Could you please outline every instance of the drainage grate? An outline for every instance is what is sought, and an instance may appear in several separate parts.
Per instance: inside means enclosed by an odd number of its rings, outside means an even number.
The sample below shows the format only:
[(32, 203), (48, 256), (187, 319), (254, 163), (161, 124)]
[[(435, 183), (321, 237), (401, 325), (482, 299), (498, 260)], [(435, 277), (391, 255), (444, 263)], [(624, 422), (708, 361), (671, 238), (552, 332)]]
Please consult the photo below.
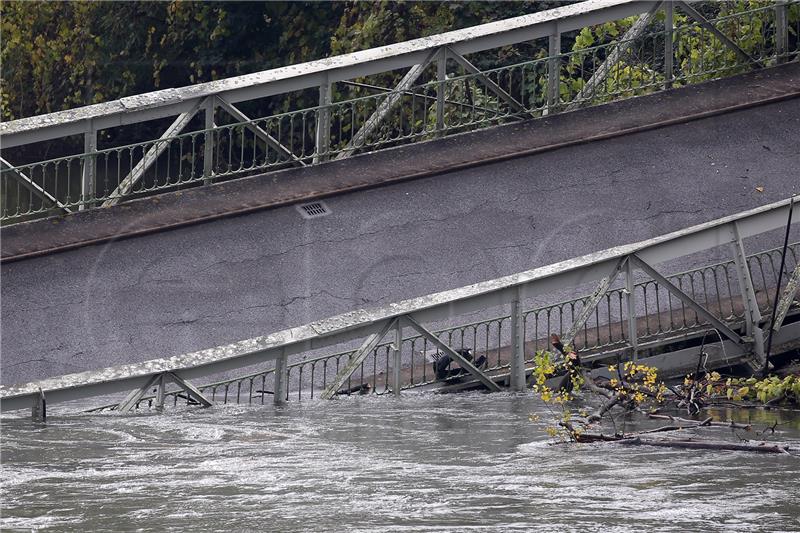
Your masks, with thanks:
[(320, 201), (309, 203), (296, 205), (297, 209), (304, 218), (308, 219), (321, 217), (330, 214), (331, 212), (327, 206)]

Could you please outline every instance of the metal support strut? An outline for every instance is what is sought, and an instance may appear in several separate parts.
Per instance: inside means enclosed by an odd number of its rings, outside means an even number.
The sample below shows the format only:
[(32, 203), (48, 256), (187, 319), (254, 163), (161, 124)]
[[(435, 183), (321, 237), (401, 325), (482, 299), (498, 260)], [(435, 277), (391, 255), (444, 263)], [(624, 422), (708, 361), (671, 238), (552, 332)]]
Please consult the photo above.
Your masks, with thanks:
[(608, 76), (614, 66), (621, 61), (623, 55), (629, 51), (633, 44), (634, 40), (643, 34), (648, 25), (655, 13), (660, 7), (661, 2), (655, 2), (652, 8), (646, 13), (641, 15), (626, 33), (622, 37), (612, 51), (575, 97), (566, 109), (566, 111), (571, 111), (579, 107), (587, 102), (587, 95), (594, 95), (598, 87)]
[(385, 321), (379, 331), (368, 336), (357, 351), (351, 357), (348, 363), (335, 377), (330, 384), (324, 391), (321, 396), (322, 399), (330, 399), (334, 397), (338, 391), (356, 369), (360, 365), (391, 329), (397, 325), (398, 318)]
[(782, 0), (779, 0), (775, 6), (775, 44), (777, 60), (779, 64), (785, 62), (788, 58), (788, 9), (788, 3)]
[(763, 64), (748, 54), (729, 38), (712, 24), (700, 13), (684, 1), (678, 1), (677, 4), (689, 17), (693, 19), (705, 29), (713, 34), (725, 45), (744, 61), (751, 63), (759, 68), (763, 68)]
[(441, 351), (448, 355), (453, 360), (459, 363), (461, 367), (465, 369), (480, 381), (489, 391), (497, 392), (501, 391), (500, 387), (483, 372), (462, 356), (421, 325), (408, 314), (404, 318), (409, 325)]
[(485, 87), (501, 99), (506, 102), (511, 109), (516, 112), (522, 114), (528, 114), (527, 109), (518, 101), (496, 83), (490, 79), (471, 63), (461, 55), (455, 52), (449, 47), (445, 47), (449, 55), (469, 73), (475, 75), (476, 79), (482, 83)]
[(424, 71), (427, 66), (436, 58), (439, 53), (439, 49), (436, 49), (429, 53), (425, 60), (421, 63), (413, 66), (397, 85), (394, 90), (385, 97), (376, 110), (365, 122), (359, 131), (354, 134), (351, 140), (345, 148), (336, 156), (335, 160), (339, 160), (349, 157), (359, 148), (365, 144), (369, 136), (380, 124), (389, 113), (400, 101), (404, 92), (415, 82)]
[(786, 286), (778, 305), (776, 314), (772, 328), (772, 334), (776, 333), (779, 331), (794, 300), (800, 290), (800, 264), (798, 264), (794, 270)]
[(255, 136), (259, 138), (290, 162), (297, 166), (306, 166), (292, 151), (256, 124), (252, 123), (251, 119), (248, 117), (237, 108), (220, 97), (216, 97), (221, 108), (225, 110), (231, 116), (253, 132)]
[(84, 135), (84, 154), (82, 162), (82, 167), (81, 192), (79, 210), (81, 211), (92, 207), (95, 194), (97, 137), (97, 132), (90, 123), (90, 128)]
[(314, 164), (327, 161), (329, 157), (330, 129), (330, 105), (332, 101), (331, 90), (331, 83), (327, 79), (319, 87), (319, 95), (316, 125), (315, 140), (315, 152), (313, 160)]
[(583, 327), (591, 314), (617, 277), (622, 269), (628, 261), (628, 257), (623, 257), (617, 260), (608, 276), (601, 279), (595, 291), (589, 298), (578, 316), (568, 331), (560, 338), (564, 345), (571, 344), (578, 331)]
[(625, 300), (627, 311), (628, 337), (628, 341), (632, 351), (632, 361), (638, 361), (638, 330), (636, 306), (635, 287), (633, 272), (633, 266), (631, 261), (627, 261), (625, 267)]
[(400, 396), (401, 392), (401, 378), (402, 356), (402, 320), (399, 319), (395, 321), (395, 337), (392, 348), (393, 362), (392, 385), (392, 389), (395, 396)]
[(731, 225), (732, 239), (731, 243), (736, 271), (745, 311), (745, 317), (746, 335), (752, 339), (753, 345), (753, 351), (757, 358), (755, 367), (760, 368), (765, 360), (764, 332), (760, 326), (762, 318), (759, 308), (742, 240), (739, 231), (738, 226), (735, 222)]
[(7, 161), (4, 158), (0, 157), (0, 166), (5, 172), (9, 173), (13, 176), (28, 190), (33, 194), (54, 204), (59, 209), (67, 213), (71, 213), (71, 210), (59, 201), (42, 187), (37, 184), (30, 178)]
[(723, 335), (727, 337), (735, 343), (740, 345), (745, 344), (745, 340), (719, 319), (713, 315), (690, 296), (669, 281), (651, 266), (634, 254), (629, 256), (629, 260), (634, 261), (635, 265), (656, 281), (661, 286), (665, 288), (680, 300), (690, 307), (700, 316), (707, 321)]
[(166, 385), (168, 380), (172, 380), (178, 386), (183, 389), (188, 397), (204, 407), (209, 407), (213, 404), (193, 385), (179, 376), (176, 372), (168, 371), (158, 373), (149, 377), (144, 386), (130, 392), (126, 398), (116, 406), (115, 410), (125, 412), (131, 411), (154, 386), (156, 387), (155, 406), (158, 411), (163, 410), (164, 401), (164, 397), (166, 393)]
[(673, 0), (665, 0), (663, 4), (665, 18), (664, 23), (665, 27), (664, 42), (664, 77), (665, 79), (664, 88), (669, 89), (673, 86), (674, 72), (673, 64), (674, 60), (673, 42), (674, 24), (673, 18), (674, 12)]
[(526, 387), (525, 353), (524, 315), (522, 309), (521, 289), (517, 287), (514, 293), (514, 299), (512, 300), (511, 313), (510, 317), (512, 330), (511, 334), (512, 342), (510, 388), (515, 391), (524, 391)]
[(216, 126), (214, 119), (216, 102), (215, 101), (216, 97), (209, 97), (205, 99), (204, 108), (205, 129), (204, 134), (204, 166), (203, 171), (204, 185), (212, 184), (214, 168), (213, 162), (214, 150), (214, 130)]
[(549, 36), (548, 54), (550, 58), (547, 63), (547, 95), (545, 112), (549, 114), (557, 110), (558, 104), (560, 100), (560, 81), (561, 55), (561, 34), (557, 28), (555, 33)]
[(178, 116), (173, 122), (153, 144), (136, 165), (119, 184), (106, 200), (103, 202), (102, 207), (109, 207), (117, 204), (132, 190), (134, 186), (142, 177), (158, 158), (170, 145), (170, 139), (182, 131), (199, 110), (201, 106), (205, 104), (206, 99), (199, 100), (190, 110)]
[(32, 420), (35, 422), (46, 422), (46, 401), (45, 396), (41, 388), (39, 388), (38, 393), (34, 395), (33, 399), (32, 412)]
[(285, 404), (287, 400), (288, 384), (288, 359), (286, 354), (282, 353), (276, 360), (275, 364), (274, 387), (273, 401), (275, 405), (281, 405)]

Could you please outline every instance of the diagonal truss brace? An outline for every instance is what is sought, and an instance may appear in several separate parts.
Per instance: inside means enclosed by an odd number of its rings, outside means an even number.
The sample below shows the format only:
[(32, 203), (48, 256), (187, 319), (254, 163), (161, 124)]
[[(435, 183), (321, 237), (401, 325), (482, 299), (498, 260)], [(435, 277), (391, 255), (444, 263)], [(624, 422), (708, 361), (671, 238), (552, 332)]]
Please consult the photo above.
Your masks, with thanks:
[(109, 207), (118, 204), (133, 188), (136, 183), (143, 177), (145, 173), (165, 150), (169, 147), (170, 143), (169, 139), (177, 134), (186, 127), (191, 120), (201, 107), (205, 105), (207, 98), (197, 100), (194, 106), (188, 111), (178, 116), (177, 118), (153, 144), (127, 176), (123, 179), (112, 193), (108, 199), (103, 202), (102, 207)]
[(449, 47), (445, 47), (447, 53), (469, 73), (475, 75), (478, 80), (486, 87), (496, 95), (503, 100), (515, 111), (523, 114), (530, 115), (529, 111), (518, 101), (507, 92), (489, 78), (470, 62), (461, 55), (454, 51)]
[(10, 172), (21, 184), (33, 194), (53, 203), (58, 208), (67, 213), (71, 213), (72, 211), (62, 203), (60, 202), (43, 188), (37, 184), (22, 172), (7, 161), (4, 158), (0, 157), (0, 165), (6, 172)]
[(800, 290), (800, 264), (798, 264), (789, 279), (777, 307), (777, 311), (772, 328), (773, 332), (777, 333), (780, 329), (785, 319), (791, 305)]
[(498, 392), (502, 389), (482, 371), (476, 367), (468, 360), (458, 353), (421, 325), (408, 314), (404, 318), (409, 325), (441, 351), (448, 355), (482, 383), (488, 389), (493, 392)]
[(165, 389), (167, 380), (170, 379), (183, 389), (190, 398), (196, 401), (204, 407), (209, 407), (213, 404), (202, 395), (202, 394), (196, 387), (173, 372), (168, 371), (152, 375), (143, 387), (132, 391), (121, 403), (116, 406), (115, 410), (125, 412), (132, 410), (136, 405), (152, 387), (157, 386), (156, 399), (156, 407), (159, 411), (163, 408)]
[(398, 319), (386, 320), (379, 331), (368, 336), (357, 351), (353, 355), (346, 366), (337, 374), (333, 380), (323, 392), (321, 396), (322, 399), (330, 399), (334, 397), (338, 391), (356, 369), (366, 358), (391, 329), (397, 326)]
[(628, 257), (634, 264), (658, 283), (691, 308), (700, 316), (706, 320), (721, 333), (737, 344), (742, 345), (746, 343), (744, 339), (723, 322), (712, 314), (697, 302), (690, 296), (673, 284), (648, 264), (634, 254)]
[(339, 160), (349, 157), (359, 148), (364, 145), (369, 135), (373, 132), (389, 113), (400, 101), (404, 92), (416, 81), (426, 68), (436, 57), (440, 53), (440, 49), (435, 49), (427, 56), (423, 62), (412, 67), (409, 71), (400, 81), (390, 94), (383, 100), (376, 110), (353, 137), (346, 147), (335, 157), (335, 160)]
[(577, 333), (584, 325), (603, 297), (607, 292), (611, 284), (615, 281), (619, 274), (626, 265), (629, 257), (621, 257), (615, 264), (608, 276), (601, 279), (597, 287), (586, 303), (578, 316), (566, 334), (561, 337), (563, 344), (572, 344), (573, 340)]
[(568, 106), (566, 107), (566, 111), (573, 111), (588, 102), (586, 100), (588, 95), (594, 95), (598, 86), (606, 79), (614, 66), (619, 63), (622, 57), (633, 46), (633, 41), (641, 35), (645, 30), (662, 3), (660, 1), (655, 3), (651, 9), (646, 13), (642, 14), (631, 27), (622, 37), (619, 42), (605, 60), (590, 78)]
[(238, 121), (244, 123), (243, 125), (249, 129), (257, 136), (295, 165), (302, 166), (306, 166), (292, 151), (272, 136), (257, 125), (252, 123), (250, 118), (248, 117), (237, 108), (222, 98), (218, 96), (217, 101), (224, 110)]
[(161, 378), (161, 374), (157, 374), (150, 377), (144, 386), (138, 389), (133, 390), (114, 410), (125, 412), (130, 411), (142, 398)]
[(189, 382), (185, 380), (175, 373), (170, 371), (171, 372), (166, 372), (167, 376), (171, 379), (186, 392), (189, 397), (199, 403), (203, 407), (211, 407), (212, 403), (193, 385)]
[(729, 38), (712, 24), (700, 13), (684, 1), (676, 1), (677, 5), (691, 18), (701, 25), (705, 29), (712, 33), (724, 44), (733, 51), (743, 60), (751, 63), (760, 68), (765, 67), (762, 63), (748, 54)]
[[(342, 81), (341, 83), (345, 85), (379, 91), (383, 93), (391, 92), (395, 89), (365, 83), (349, 81)], [(471, 103), (470, 107), (475, 109), (475, 110), (489, 113), (493, 113), (497, 110), (481, 106)], [(464, 102), (452, 99), (445, 99), (445, 104), (456, 105), (463, 105)], [(403, 95), (408, 96), (419, 96), (419, 93), (416, 93), (412, 90), (402, 91)]]
[(746, 313), (746, 327), (747, 335), (753, 335), (755, 330), (758, 328), (762, 318), (758, 305), (755, 291), (743, 244), (737, 224), (734, 222), (731, 226), (732, 235), (733, 239), (731, 245), (734, 256), (734, 264), (736, 268), (738, 281), (742, 295), (744, 308)]

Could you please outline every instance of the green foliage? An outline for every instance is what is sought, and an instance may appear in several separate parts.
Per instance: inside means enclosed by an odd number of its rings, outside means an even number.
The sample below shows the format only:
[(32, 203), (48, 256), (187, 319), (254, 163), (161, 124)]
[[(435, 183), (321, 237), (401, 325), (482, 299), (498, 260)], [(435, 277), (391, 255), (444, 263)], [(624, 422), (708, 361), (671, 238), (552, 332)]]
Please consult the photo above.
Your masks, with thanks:
[(182, 86), (323, 57), (330, 53), (330, 34), (344, 10), (344, 4), (225, 2), (87, 2), (30, 2), (13, 0), (0, 3), (0, 18), (2, 22), (2, 118), (7, 120), (105, 101), (162, 88)]
[[(167, 87), (177, 87), (375, 47), (552, 8), (569, 2), (450, 2), (442, 1), (420, 2), (389, 1), (312, 3), (308, 2), (233, 2), (169, 1), (93, 2), (82, 0), (67, 2), (8, 0), (0, 3), (2, 77), (0, 81), (0, 117), (7, 120), (100, 102)], [(605, 46), (619, 40), (637, 19), (631, 17), (586, 28), (563, 36), (564, 46), (571, 51), (562, 69), (560, 91), (563, 102), (577, 94), (612, 48)], [(675, 69), (694, 82), (734, 72), (735, 54), (707, 32), (695, 27), (675, 32)], [(642, 94), (662, 84), (661, 57), (651, 51), (630, 54), (594, 92), (601, 99)], [(749, 54), (763, 55), (761, 33), (769, 34), (773, 10), (767, 9), (719, 26)], [(480, 69), (518, 63), (547, 56), (546, 46), (539, 40), (472, 55), (469, 59)], [(257, 110), (261, 115), (316, 105), (316, 99), (309, 93), (284, 96)], [(491, 96), (475, 84), (448, 86), (448, 100), (471, 99), (476, 106), (492, 108)], [(530, 106), (544, 105), (544, 69), (538, 69), (518, 87)], [(704, 7), (706, 16), (713, 17), (771, 5), (762, 1), (738, 0)], [(373, 77), (371, 82), (391, 87), (403, 73), (395, 72)], [(790, 32), (796, 41), (800, 6), (789, 7)], [(336, 86), (334, 100), (362, 95), (366, 92)], [(675, 25), (686, 26), (692, 22), (676, 9)], [(427, 124), (432, 120), (429, 113), (414, 118)], [(448, 108), (448, 123), (457, 119), (455, 110)]]
[(696, 380), (688, 375), (684, 380), (683, 391), (695, 390), (695, 401), (702, 403), (713, 403), (720, 400), (743, 401), (787, 405), (800, 405), (800, 375), (791, 374), (782, 378), (773, 375), (760, 379), (755, 377), (745, 378), (730, 378), (724, 379), (718, 372), (712, 372)]
[[(562, 364), (555, 364), (553, 355), (547, 351), (539, 351), (534, 356), (534, 365), (532, 373), (533, 390), (545, 404), (559, 408), (561, 413), (555, 414), (556, 424), (548, 428), (548, 435), (565, 440), (578, 441), (583, 431), (593, 423), (606, 417), (614, 421), (609, 408), (600, 409), (599, 414), (586, 418), (588, 414), (582, 411), (576, 413), (587, 420), (579, 420), (574, 411), (568, 404), (576, 400), (575, 393), (583, 388), (604, 393), (600, 397), (613, 402), (608, 406), (619, 405), (626, 412), (641, 409), (650, 409), (664, 402), (666, 386), (658, 380), (656, 368), (632, 362), (627, 362), (618, 366), (610, 366), (609, 371), (613, 377), (601, 386), (586, 382), (587, 378), (578, 364), (578, 355), (568, 346), (563, 349), (566, 355)], [(562, 380), (559, 385), (549, 385), (557, 375), (565, 375), (566, 379)]]
[[(330, 2), (233, 2), (169, 1), (93, 2), (82, 0), (67, 2), (8, 0), (0, 3), (2, 79), (0, 83), (0, 112), (4, 121), (106, 101), (163, 88), (176, 87), (277, 67), (388, 44), (554, 7), (560, 2)], [(265, 112), (276, 112), (317, 104), (294, 94)], [(523, 60), (530, 44), (501, 50), (509, 60)]]

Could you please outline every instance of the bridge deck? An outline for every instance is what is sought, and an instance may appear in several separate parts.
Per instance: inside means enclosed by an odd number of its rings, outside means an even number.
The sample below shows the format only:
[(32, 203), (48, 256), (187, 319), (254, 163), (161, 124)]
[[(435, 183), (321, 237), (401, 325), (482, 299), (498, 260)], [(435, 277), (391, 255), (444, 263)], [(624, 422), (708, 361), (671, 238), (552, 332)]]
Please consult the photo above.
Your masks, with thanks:
[[(2, 383), (6, 384), (189, 352), (267, 333), (347, 311), (478, 282), (601, 249), (651, 237), (784, 198), (798, 191), (800, 100), (792, 99), (687, 123), (525, 157), (329, 199), (332, 215), (304, 222), (292, 208), (267, 210), (205, 224), (2, 265)], [(747, 243), (751, 252), (774, 244)]]
[(800, 62), (785, 65), (742, 75), (580, 110), (550, 118), (502, 126), (434, 141), (380, 151), (346, 160), (308, 168), (296, 168), (132, 201), (107, 209), (77, 212), (67, 216), (4, 227), (0, 244), (0, 260), (6, 262), (215, 219), (401, 181), (425, 177), (586, 142), (689, 121), (735, 110), (800, 96)]

